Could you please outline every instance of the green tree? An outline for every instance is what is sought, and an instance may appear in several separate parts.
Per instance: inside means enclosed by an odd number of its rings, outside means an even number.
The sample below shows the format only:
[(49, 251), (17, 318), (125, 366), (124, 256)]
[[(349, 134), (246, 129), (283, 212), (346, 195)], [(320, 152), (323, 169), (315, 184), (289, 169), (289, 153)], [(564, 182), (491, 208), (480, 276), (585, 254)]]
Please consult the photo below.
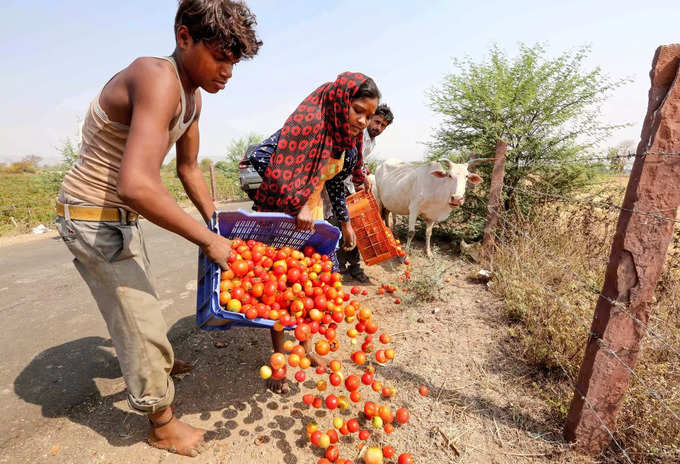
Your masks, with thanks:
[(627, 163), (631, 165), (634, 158), (630, 155), (635, 152), (635, 143), (631, 140), (625, 140), (613, 147), (610, 147), (607, 151), (607, 156), (609, 164), (609, 170), (615, 174), (622, 174), (624, 171)]
[(260, 143), (265, 138), (259, 134), (251, 133), (243, 137), (232, 140), (227, 146), (226, 161), (231, 162), (239, 163), (243, 157), (248, 146)]
[(78, 150), (75, 142), (68, 136), (61, 144), (58, 149), (62, 156), (62, 161), (65, 169), (67, 170), (78, 160), (79, 156)]
[[(541, 43), (531, 46), (520, 44), (517, 56), (510, 57), (496, 45), (492, 46), (486, 59), (477, 63), (469, 58), (454, 61), (455, 71), (445, 76), (442, 86), (429, 91), (431, 108), (443, 117), (443, 122), (430, 143), (431, 158), (447, 156), (458, 161), (469, 159), (471, 153), (476, 153), (481, 157), (493, 157), (497, 140), (504, 139), (508, 146), (506, 166), (504, 196), (506, 210), (516, 203), (528, 209), (537, 198), (518, 194), (518, 187), (530, 185), (536, 190), (564, 195), (584, 184), (598, 171), (587, 159), (601, 142), (619, 127), (600, 122), (600, 106), (614, 90), (628, 81), (610, 79), (598, 68), (586, 71), (584, 63), (591, 51), (587, 46), (568, 51), (554, 58), (550, 57)], [(475, 201), (466, 201), (468, 211), (472, 207), (485, 212), (486, 199), (484, 194)], [(488, 183), (491, 162), (479, 168)]]

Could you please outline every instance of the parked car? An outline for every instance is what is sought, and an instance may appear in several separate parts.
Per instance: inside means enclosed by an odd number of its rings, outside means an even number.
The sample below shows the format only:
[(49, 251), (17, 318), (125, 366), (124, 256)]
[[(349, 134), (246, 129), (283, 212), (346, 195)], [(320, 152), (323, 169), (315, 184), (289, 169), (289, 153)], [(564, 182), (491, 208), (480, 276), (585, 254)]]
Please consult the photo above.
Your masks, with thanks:
[(254, 200), (255, 193), (260, 186), (262, 181), (262, 179), (250, 162), (249, 156), (257, 147), (257, 145), (252, 145), (247, 148), (243, 158), (239, 163), (239, 180), (241, 188), (248, 196), (252, 200)]

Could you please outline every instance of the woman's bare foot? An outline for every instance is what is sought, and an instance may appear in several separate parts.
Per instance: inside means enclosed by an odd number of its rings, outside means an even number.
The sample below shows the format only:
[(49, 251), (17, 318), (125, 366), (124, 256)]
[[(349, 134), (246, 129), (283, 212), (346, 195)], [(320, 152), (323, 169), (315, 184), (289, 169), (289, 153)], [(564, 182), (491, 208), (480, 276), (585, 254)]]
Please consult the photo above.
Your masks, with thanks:
[(193, 370), (193, 365), (184, 361), (177, 359), (175, 359), (170, 375), (175, 375), (184, 374), (189, 372)]
[(269, 378), (267, 382), (267, 387), (273, 392), (277, 394), (287, 394), (290, 390), (290, 386), (286, 378), (280, 380), (276, 380), (271, 378)]
[(148, 433), (148, 442), (151, 446), (189, 457), (195, 457), (206, 449), (206, 444), (204, 438), (205, 430), (199, 429), (182, 422), (178, 419), (172, 416), (172, 410), (169, 408), (161, 412), (149, 416), (153, 424), (163, 424), (159, 426), (152, 425)]

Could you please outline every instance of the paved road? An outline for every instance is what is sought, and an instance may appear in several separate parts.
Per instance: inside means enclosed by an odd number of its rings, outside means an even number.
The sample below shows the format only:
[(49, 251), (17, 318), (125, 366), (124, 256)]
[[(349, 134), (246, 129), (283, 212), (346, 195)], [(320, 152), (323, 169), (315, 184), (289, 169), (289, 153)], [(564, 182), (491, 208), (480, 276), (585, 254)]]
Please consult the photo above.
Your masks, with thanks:
[[(107, 346), (108, 333), (89, 291), (72, 264), (72, 257), (60, 239), (47, 238), (0, 248), (0, 325), (2, 332), (0, 339), (0, 410), (3, 416), (0, 422), (0, 446), (16, 437), (30, 435), (38, 430), (43, 417), (55, 416), (85, 400), (97, 387), (92, 378), (115, 379), (121, 374), (110, 360), (112, 351)], [(178, 320), (192, 315), (195, 307), (196, 269), (197, 249), (195, 245), (144, 220), (143, 227), (153, 270), (164, 309), (164, 316), (169, 328)], [(102, 357), (102, 363), (85, 363), (91, 367), (81, 370), (72, 365), (78, 360), (89, 359), (93, 356)], [(221, 209), (248, 208), (248, 203), (232, 203)], [(98, 343), (102, 349), (93, 350)]]

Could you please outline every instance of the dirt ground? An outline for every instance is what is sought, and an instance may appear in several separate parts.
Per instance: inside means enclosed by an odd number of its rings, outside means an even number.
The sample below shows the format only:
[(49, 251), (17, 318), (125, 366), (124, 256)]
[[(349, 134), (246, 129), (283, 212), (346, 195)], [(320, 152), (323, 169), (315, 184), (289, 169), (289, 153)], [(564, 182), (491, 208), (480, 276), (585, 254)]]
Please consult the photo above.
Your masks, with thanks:
[[(545, 405), (532, 385), (532, 372), (518, 358), (501, 315), (500, 303), (488, 292), (486, 285), (468, 280), (467, 275), (480, 268), (455, 257), (452, 250), (440, 249), (434, 265), (447, 266), (444, 301), (395, 305), (391, 296), (377, 296), (380, 283), (398, 284), (397, 277), (404, 267), (394, 262), (366, 268), (373, 284), (364, 286), (369, 295), (358, 298), (372, 309), (381, 331), (392, 334), (392, 345), (398, 353), (393, 363), (377, 368), (376, 378), (398, 389), (396, 399), (384, 400), (367, 387), (361, 388), (363, 399), (410, 409), (410, 423), (399, 427), (390, 435), (364, 424), (372, 432), (369, 444), (392, 445), (398, 453), (410, 452), (416, 463), (583, 463), (592, 462), (573, 451), (562, 441), (560, 427), (552, 421)], [(171, 327), (170, 336), (179, 358), (194, 362), (194, 371), (176, 380), (176, 414), (189, 423), (207, 429), (212, 448), (193, 460), (151, 448), (145, 442), (147, 428), (145, 418), (128, 411), (124, 385), (111, 347), (103, 347), (102, 369), (115, 373), (95, 380), (100, 393), (56, 417), (46, 417), (43, 426), (27, 440), (23, 437), (9, 438), (0, 457), (1, 463), (173, 463), (188, 462), (217, 464), (236, 463), (316, 463), (323, 454), (306, 440), (304, 425), (315, 420), (323, 431), (332, 428), (332, 417), (360, 417), (357, 403), (344, 411), (309, 408), (301, 400), (303, 393), (315, 393), (314, 382), (321, 377), (308, 370), (308, 380), (299, 386), (293, 379), (293, 391), (282, 397), (267, 391), (257, 372), (272, 351), (267, 330), (240, 328), (206, 333), (196, 328), (193, 313)], [(359, 462), (356, 434), (352, 438), (340, 437), (340, 456)], [(351, 346), (341, 330), (343, 346), (334, 357), (342, 360), (346, 375), (357, 372), (348, 358)], [(433, 267), (417, 246), (411, 258), (414, 276)], [(37, 361), (36, 372), (60, 362), (47, 356)], [(430, 395), (422, 398), (418, 392), (419, 385), (429, 386)], [(346, 394), (338, 387), (329, 387), (325, 393)]]

